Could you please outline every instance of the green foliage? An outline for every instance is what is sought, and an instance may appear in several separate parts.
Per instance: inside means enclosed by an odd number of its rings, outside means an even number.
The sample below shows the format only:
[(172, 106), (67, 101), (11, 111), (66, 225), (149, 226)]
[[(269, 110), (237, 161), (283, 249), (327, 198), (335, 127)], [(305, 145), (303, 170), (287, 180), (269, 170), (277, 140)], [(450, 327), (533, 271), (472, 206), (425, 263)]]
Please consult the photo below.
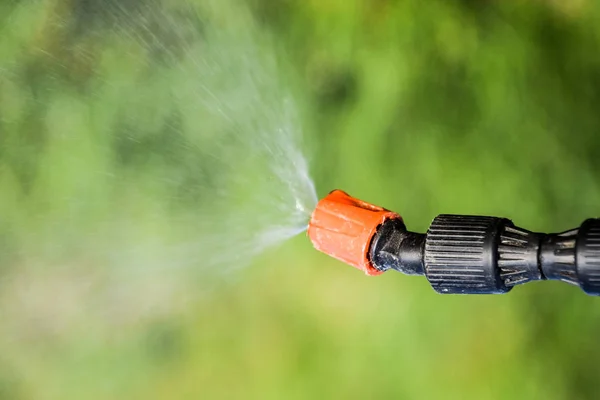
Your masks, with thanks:
[[(201, 157), (211, 149), (197, 149), (196, 135), (224, 131), (218, 119), (196, 110), (198, 88), (190, 78), (198, 68), (198, 80), (210, 81), (210, 74), (185, 59), (186, 51), (210, 51), (201, 46), (178, 47), (181, 43), (198, 44), (203, 31), (155, 44), (165, 20), (134, 1), (31, 0), (0, 3), (0, 274), (0, 307), (3, 317), (0, 350), (0, 399), (210, 399), (403, 398), (492, 399), (509, 398), (580, 399), (597, 397), (596, 360), (600, 358), (598, 304), (576, 288), (553, 282), (527, 285), (501, 297), (437, 296), (422, 279), (390, 274), (370, 279), (314, 251), (301, 236), (231, 277), (210, 291), (195, 279), (169, 293), (170, 279), (181, 270), (153, 270), (156, 253), (148, 252), (140, 272), (122, 270), (128, 259), (115, 261), (106, 249), (147, 249), (155, 236), (174, 243), (189, 239), (195, 207), (205, 207), (224, 183), (205, 173), (225, 161)], [(155, 4), (183, 21), (204, 13), (209, 2), (218, 22), (236, 18), (239, 27), (264, 53), (273, 51), (257, 32), (272, 36), (287, 85), (297, 96), (312, 173), (321, 195), (336, 187), (401, 213), (409, 227), (422, 231), (439, 212), (503, 215), (532, 230), (562, 231), (597, 213), (600, 202), (599, 113), (600, 96), (600, 8), (593, 1), (536, 1), (248, 0), (258, 25), (250, 24), (239, 10), (216, 2), (170, 0)], [(136, 299), (158, 297), (164, 291), (175, 300), (184, 291), (207, 292), (188, 302), (144, 303), (151, 312), (141, 312)], [(140, 46), (135, 37), (142, 31), (155, 46)], [(133, 280), (140, 285), (114, 290), (120, 280)], [(110, 309), (94, 304), (94, 299), (115, 299)], [(124, 17), (143, 15), (146, 27)], [(257, 123), (254, 114), (244, 116), (247, 127)], [(243, 73), (244, 65), (234, 65), (232, 75)], [(209, 121), (211, 130), (196, 129)]]

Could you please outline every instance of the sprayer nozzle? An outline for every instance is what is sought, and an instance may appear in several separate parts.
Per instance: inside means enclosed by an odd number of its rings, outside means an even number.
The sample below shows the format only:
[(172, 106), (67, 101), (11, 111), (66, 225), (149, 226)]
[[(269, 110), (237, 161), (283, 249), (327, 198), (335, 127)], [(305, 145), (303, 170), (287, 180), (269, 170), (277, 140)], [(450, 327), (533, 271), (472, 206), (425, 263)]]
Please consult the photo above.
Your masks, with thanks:
[(319, 202), (311, 217), (308, 230), (308, 235), (316, 249), (357, 268), (362, 270), (368, 275), (378, 275), (382, 273), (373, 266), (369, 258), (369, 249), (374, 235), (381, 224), (390, 219), (401, 219), (400, 215), (385, 209), (354, 198), (340, 190), (334, 190)]
[(334, 190), (317, 204), (309, 222), (308, 235), (316, 249), (357, 268), (372, 276), (391, 269), (410, 275), (424, 275), (435, 290), (442, 294), (485, 294), (506, 293), (516, 285), (538, 280), (561, 280), (581, 287), (587, 294), (600, 296), (600, 266), (597, 261), (600, 257), (600, 218), (586, 220), (577, 228), (560, 233), (548, 234), (527, 231), (514, 225), (509, 219), (474, 215), (438, 215), (433, 221), (425, 234), (408, 231), (399, 215), (383, 208), (358, 200), (339, 190)]

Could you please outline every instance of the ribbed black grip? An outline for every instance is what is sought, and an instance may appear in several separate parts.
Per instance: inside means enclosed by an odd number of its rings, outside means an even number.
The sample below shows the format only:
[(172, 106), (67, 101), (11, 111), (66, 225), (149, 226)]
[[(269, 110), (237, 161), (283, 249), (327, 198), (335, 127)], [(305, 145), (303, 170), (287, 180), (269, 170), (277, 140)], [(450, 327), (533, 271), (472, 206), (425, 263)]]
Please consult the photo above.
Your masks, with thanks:
[(577, 276), (580, 286), (587, 294), (594, 295), (600, 295), (600, 219), (587, 219), (581, 226), (578, 233), (576, 252)]
[(425, 274), (433, 289), (442, 294), (483, 294), (506, 293), (516, 285), (539, 280), (559, 280), (579, 287), (589, 295), (600, 296), (600, 218), (586, 220), (577, 228), (559, 233), (543, 233), (533, 232), (517, 227), (509, 219), (483, 216), (439, 215), (433, 221), (426, 235), (408, 231), (401, 220), (389, 220), (380, 225), (371, 242), (369, 253), (369, 259), (378, 271), (393, 269), (411, 275)]
[(424, 255), (425, 273), (431, 285), (437, 292), (445, 294), (459, 293), (463, 294), (496, 293), (506, 293), (509, 289), (500, 277), (497, 265), (497, 247), (501, 229), (507, 221), (499, 218), (478, 216), (440, 215), (433, 220), (426, 237)]

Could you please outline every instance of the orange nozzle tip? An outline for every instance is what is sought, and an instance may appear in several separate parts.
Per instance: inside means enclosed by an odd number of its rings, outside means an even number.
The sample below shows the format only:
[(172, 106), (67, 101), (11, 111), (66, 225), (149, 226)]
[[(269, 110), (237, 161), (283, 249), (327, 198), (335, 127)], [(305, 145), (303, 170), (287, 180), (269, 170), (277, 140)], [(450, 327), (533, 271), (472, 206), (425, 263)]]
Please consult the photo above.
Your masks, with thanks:
[(308, 235), (316, 249), (357, 268), (372, 276), (378, 275), (382, 273), (373, 266), (369, 258), (369, 250), (374, 235), (381, 224), (385, 221), (391, 219), (401, 219), (400, 215), (383, 208), (352, 197), (341, 190), (334, 190), (319, 202), (311, 217), (308, 229)]

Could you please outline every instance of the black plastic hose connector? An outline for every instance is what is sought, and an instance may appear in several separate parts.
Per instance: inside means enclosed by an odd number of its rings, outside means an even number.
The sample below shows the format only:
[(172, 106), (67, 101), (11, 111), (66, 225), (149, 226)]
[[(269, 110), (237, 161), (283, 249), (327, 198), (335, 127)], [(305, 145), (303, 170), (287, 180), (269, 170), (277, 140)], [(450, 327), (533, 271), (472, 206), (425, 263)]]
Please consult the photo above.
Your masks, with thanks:
[(380, 271), (392, 269), (411, 275), (425, 275), (431, 285), (439, 294), (492, 294), (505, 293), (517, 285), (539, 280), (560, 280), (580, 287), (589, 295), (600, 295), (600, 219), (587, 219), (579, 228), (556, 234), (535, 233), (516, 227), (509, 219), (483, 216), (441, 215), (434, 219), (426, 234), (409, 232), (401, 220), (388, 220), (380, 226), (371, 244), (369, 253), (371, 264)]

